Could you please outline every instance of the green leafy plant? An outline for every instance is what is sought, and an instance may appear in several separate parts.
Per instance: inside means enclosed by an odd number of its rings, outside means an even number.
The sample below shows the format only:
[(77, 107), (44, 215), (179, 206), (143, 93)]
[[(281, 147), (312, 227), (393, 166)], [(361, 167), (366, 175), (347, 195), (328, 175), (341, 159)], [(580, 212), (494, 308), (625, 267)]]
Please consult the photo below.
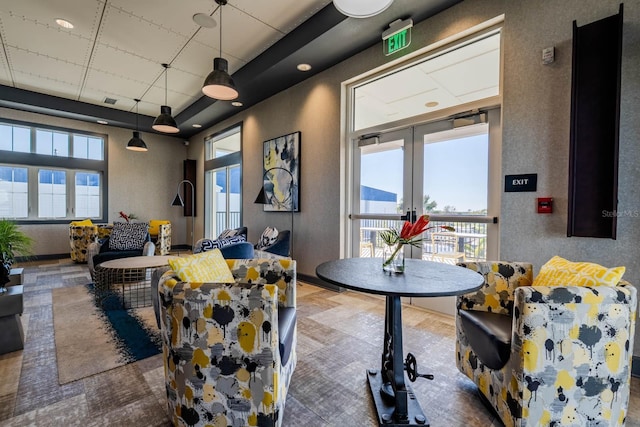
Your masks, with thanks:
[(4, 289), (4, 285), (10, 281), (10, 277), (11, 265), (14, 263), (16, 255), (30, 255), (33, 241), (29, 236), (23, 233), (13, 221), (0, 218), (0, 294)]
[(16, 223), (12, 221), (4, 219), (0, 219), (0, 254), (2, 254), (3, 261), (13, 263), (16, 255), (21, 255), (26, 256), (31, 255), (31, 248), (33, 243), (33, 239), (20, 230)]

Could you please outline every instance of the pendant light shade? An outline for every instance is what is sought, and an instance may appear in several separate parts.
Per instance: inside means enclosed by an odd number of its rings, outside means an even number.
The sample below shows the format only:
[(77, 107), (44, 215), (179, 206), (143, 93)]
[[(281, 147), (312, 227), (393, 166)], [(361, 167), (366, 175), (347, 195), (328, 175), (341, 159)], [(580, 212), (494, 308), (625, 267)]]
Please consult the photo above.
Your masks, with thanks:
[(171, 114), (171, 107), (167, 105), (167, 73), (169, 66), (168, 64), (161, 64), (165, 69), (165, 105), (162, 105), (161, 108), (160, 115), (156, 117), (152, 126), (154, 130), (165, 133), (177, 133), (180, 131), (177, 125), (175, 120)]
[(152, 126), (153, 129), (164, 133), (178, 133), (179, 131), (175, 120), (171, 114), (171, 107), (166, 105), (161, 105), (161, 113), (156, 118)]
[(232, 100), (238, 97), (239, 93), (235, 87), (235, 84), (232, 78), (228, 73), (228, 64), (227, 60), (221, 57), (218, 57), (213, 60), (214, 69), (207, 77), (202, 88), (202, 92), (209, 97), (220, 100)]
[(135, 99), (136, 103), (136, 131), (133, 132), (133, 137), (129, 141), (126, 148), (129, 150), (134, 151), (144, 152), (148, 151), (147, 147), (144, 141), (140, 137), (138, 126), (138, 107), (139, 99)]
[(393, 2), (393, 0), (333, 0), (334, 5), (338, 11), (347, 16), (358, 18), (366, 18), (374, 16), (386, 10)]
[(236, 99), (239, 94), (231, 77), (228, 72), (228, 61), (222, 57), (222, 6), (227, 5), (227, 0), (214, 0), (219, 4), (220, 14), (220, 57), (214, 58), (213, 65), (213, 70), (206, 78), (202, 87), (202, 91), (205, 95), (214, 99), (222, 100), (226, 101)]
[(126, 148), (129, 150), (133, 151), (137, 151), (144, 152), (148, 151), (147, 147), (144, 141), (141, 139), (138, 131), (134, 131), (133, 136), (129, 141)]

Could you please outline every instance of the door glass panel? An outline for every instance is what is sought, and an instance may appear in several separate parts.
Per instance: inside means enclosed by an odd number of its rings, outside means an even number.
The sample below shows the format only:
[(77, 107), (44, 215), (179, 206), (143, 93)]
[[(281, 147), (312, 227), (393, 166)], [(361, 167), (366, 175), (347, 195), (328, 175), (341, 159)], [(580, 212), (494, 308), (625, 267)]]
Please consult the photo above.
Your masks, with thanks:
[(373, 144), (361, 147), (360, 202), (360, 213), (373, 214), (396, 214), (402, 211), (401, 209), (403, 186), (403, 172), (404, 140), (397, 140), (382, 144)]
[[(405, 154), (405, 139), (389, 137), (386, 141), (379, 143), (379, 138), (373, 143), (362, 142), (359, 147), (360, 157), (360, 189), (359, 206), (361, 214), (374, 215), (397, 215), (403, 211), (403, 193)], [(382, 257), (382, 241), (380, 237), (380, 232), (391, 227), (401, 227), (402, 221), (386, 218), (379, 219), (359, 219), (359, 257)]]
[[(474, 215), (486, 216), (488, 203), (488, 127), (485, 123), (436, 133), (423, 135), (424, 151), (423, 201), (425, 213), (451, 216), (460, 215), (470, 216)], [(486, 260), (486, 223), (447, 221), (434, 221), (430, 224), (436, 227), (425, 234), (423, 244), (423, 259), (454, 264), (461, 261)], [(454, 227), (454, 232), (439, 229), (440, 225)]]

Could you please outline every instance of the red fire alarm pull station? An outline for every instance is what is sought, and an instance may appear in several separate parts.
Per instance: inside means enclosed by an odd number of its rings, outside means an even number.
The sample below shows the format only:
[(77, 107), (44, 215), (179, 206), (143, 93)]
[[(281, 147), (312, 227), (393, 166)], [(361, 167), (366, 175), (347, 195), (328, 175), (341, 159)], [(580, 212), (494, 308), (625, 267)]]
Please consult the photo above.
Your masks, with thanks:
[(552, 213), (553, 209), (552, 208), (553, 199), (551, 198), (537, 198), (537, 213)]

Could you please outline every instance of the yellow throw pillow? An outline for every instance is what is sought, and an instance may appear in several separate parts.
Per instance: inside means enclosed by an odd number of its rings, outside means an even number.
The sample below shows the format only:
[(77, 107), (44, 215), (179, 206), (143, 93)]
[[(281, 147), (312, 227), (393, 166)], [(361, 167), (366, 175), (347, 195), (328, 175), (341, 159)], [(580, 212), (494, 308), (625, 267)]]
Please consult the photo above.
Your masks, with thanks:
[(620, 281), (625, 271), (625, 266), (610, 268), (604, 267), (598, 264), (586, 262), (572, 262), (555, 255), (553, 258), (543, 265), (539, 273), (533, 282), (532, 286), (616, 286)]
[(170, 258), (168, 262), (174, 272), (177, 274), (181, 281), (187, 282), (204, 283), (234, 283), (234, 278), (223, 256), (219, 249), (215, 249), (210, 251), (184, 257), (174, 258)]
[(92, 221), (89, 219), (84, 219), (86, 220), (78, 221), (73, 221), (69, 224), (72, 226), (89, 226), (93, 225)]

